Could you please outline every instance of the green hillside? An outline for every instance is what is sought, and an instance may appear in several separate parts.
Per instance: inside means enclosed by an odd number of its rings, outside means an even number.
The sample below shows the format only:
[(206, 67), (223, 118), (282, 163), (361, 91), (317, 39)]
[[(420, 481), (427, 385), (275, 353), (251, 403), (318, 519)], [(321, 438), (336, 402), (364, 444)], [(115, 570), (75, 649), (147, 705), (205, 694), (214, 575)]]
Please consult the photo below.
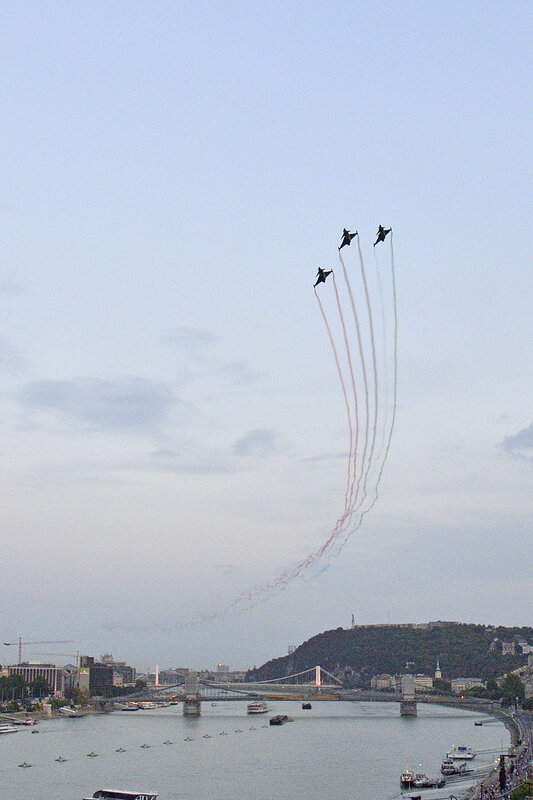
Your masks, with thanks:
[[(533, 645), (533, 627), (516, 628), (494, 627), (472, 624), (446, 623), (433, 623), (426, 628), (411, 626), (360, 626), (349, 629), (338, 628), (317, 635), (302, 644), (290, 655), (272, 660), (248, 673), (247, 680), (264, 680), (284, 676), (319, 665), (344, 679), (348, 685), (365, 685), (371, 676), (383, 673), (396, 674), (406, 672), (406, 663), (411, 662), (408, 671), (430, 675), (434, 674), (437, 659), (439, 660), (443, 678), (448, 680), (458, 677), (479, 677), (486, 680), (523, 665), (527, 659), (517, 642), (521, 639)], [(516, 642), (517, 655), (502, 655), (502, 642)]]

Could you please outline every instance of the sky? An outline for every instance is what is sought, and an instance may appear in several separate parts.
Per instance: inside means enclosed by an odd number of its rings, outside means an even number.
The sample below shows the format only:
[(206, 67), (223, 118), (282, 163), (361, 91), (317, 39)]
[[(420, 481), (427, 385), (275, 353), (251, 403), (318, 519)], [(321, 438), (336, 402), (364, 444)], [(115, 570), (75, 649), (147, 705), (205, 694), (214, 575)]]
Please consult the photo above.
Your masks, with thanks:
[[(1, 88), (3, 119), (1, 141), (0, 402), (2, 577), (0, 624), (3, 641), (71, 640), (72, 644), (25, 647), (24, 656), (66, 662), (61, 650), (99, 655), (108, 652), (139, 667), (253, 667), (327, 629), (360, 624), (445, 619), (505, 625), (532, 625), (533, 409), (531, 282), (531, 3), (468, 2), (179, 2), (28, 2), (2, 3)], [(331, 349), (312, 287), (318, 266), (338, 269), (337, 250), (342, 229), (357, 230), (370, 273), (377, 224), (393, 227), (398, 321), (396, 419), (376, 503), (340, 552), (280, 592), (263, 592), (257, 605), (223, 611), (240, 594), (268, 584), (326, 541), (344, 507), (348, 445), (345, 406)], [(391, 388), (391, 303), (384, 314), (389, 363), (383, 382)], [(379, 249), (380, 269), (389, 269), (389, 239)], [(356, 247), (343, 249), (349, 269), (357, 270)], [(15, 648), (0, 647), (0, 664), (15, 661)], [(326, 304), (333, 298), (331, 279), (319, 288)]]

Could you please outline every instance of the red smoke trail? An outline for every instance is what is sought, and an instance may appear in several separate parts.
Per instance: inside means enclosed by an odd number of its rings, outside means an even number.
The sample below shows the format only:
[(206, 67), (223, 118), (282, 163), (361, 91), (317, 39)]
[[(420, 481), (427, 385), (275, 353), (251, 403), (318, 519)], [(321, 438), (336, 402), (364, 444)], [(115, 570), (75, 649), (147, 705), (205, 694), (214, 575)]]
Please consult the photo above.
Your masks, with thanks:
[(356, 532), (360, 527), (366, 515), (374, 506), (377, 501), (379, 494), (379, 490), (384, 468), (390, 448), (396, 416), (397, 406), (397, 381), (398, 367), (397, 363), (398, 329), (397, 297), (393, 242), (391, 230), (390, 249), (391, 267), (392, 304), (393, 310), (393, 398), (391, 419), (384, 453), (381, 459), (376, 483), (374, 491), (374, 496), (369, 506), (362, 511), (358, 522), (346, 535), (334, 556), (337, 557), (352, 534)]
[(368, 442), (369, 420), (369, 397), (367, 369), (360, 324), (354, 299), (351, 285), (343, 258), (339, 250), (339, 257), (342, 268), (352, 310), (353, 317), (356, 329), (359, 357), (361, 364), (364, 388), (365, 408), (365, 434), (360, 473), (355, 488), (355, 497), (353, 497), (353, 486), (352, 489), (352, 495), (350, 499), (350, 510), (356, 504), (360, 489), (361, 480), (364, 470), (366, 458)]
[[(339, 358), (330, 326), (325, 313), (323, 305), (315, 287), (314, 292), (328, 335), (335, 361), (345, 403), (346, 409), (349, 432), (349, 462), (348, 469), (347, 486), (345, 494), (345, 505), (343, 519), (348, 510), (348, 497), (352, 479), (351, 476), (351, 471), (353, 444), (353, 426), (349, 400)], [(338, 293), (335, 281), (334, 274), (333, 278), (339, 313), (343, 329), (347, 351), (348, 349), (348, 341)], [(352, 379), (352, 384), (355, 390), (353, 372), (351, 369)], [(357, 407), (356, 409), (356, 420), (357, 418)]]
[[(367, 496), (367, 480), (373, 464), (379, 411), (378, 373), (373, 320), (364, 262), (359, 241), (358, 245), (361, 273), (364, 287), (372, 353), (374, 401), (372, 428), (372, 440), (366, 467), (364, 457), (361, 466), (361, 473), (358, 479), (355, 498), (348, 499), (349, 511), (340, 518), (328, 537), (316, 551), (310, 553), (292, 568), (287, 569), (270, 582), (242, 593), (217, 612), (210, 614), (196, 616), (191, 622), (178, 626), (180, 630), (200, 623), (222, 619), (236, 607), (246, 605), (242, 612), (259, 602), (266, 601), (268, 595), (282, 591), (295, 579), (305, 573), (308, 568), (322, 557), (343, 531), (346, 521), (351, 520), (358, 511), (358, 518), (355, 526), (344, 532), (344, 539), (335, 555), (338, 555), (352, 534), (359, 529), (365, 517), (377, 502), (380, 483), (391, 443), (396, 414), (397, 400), (397, 300), (393, 245), (391, 232), (391, 274), (394, 318), (393, 341), (393, 403), (391, 420), (384, 452), (380, 460), (377, 478), (372, 499), (367, 508), (361, 508)], [(365, 383), (365, 388), (367, 415), (365, 451), (368, 443), (370, 423), (370, 411), (368, 405), (368, 379), (362, 338), (351, 287), (340, 252), (339, 254), (352, 306), (357, 331), (359, 351)], [(316, 296), (326, 327), (334, 355), (346, 407), (350, 434), (350, 459), (353, 448), (353, 429), (350, 405), (340, 362), (334, 342), (332, 333), (319, 297), (315, 290)], [(349, 348), (340, 299), (337, 295), (337, 302), (348, 354)], [(361, 476), (363, 474), (363, 496), (358, 500)], [(351, 466), (349, 466), (349, 486), (352, 480)], [(353, 378), (354, 393), (356, 388)]]
[(348, 468), (349, 481), (345, 498), (345, 503), (344, 516), (337, 521), (336, 528), (342, 527), (351, 506), (354, 487), (357, 471), (357, 454), (359, 438), (359, 403), (353, 366), (350, 346), (343, 312), (338, 289), (334, 274), (333, 272), (332, 277), (338, 312), (344, 339), (347, 360), (350, 376), (354, 402), (355, 424), (355, 438), (351, 429), (350, 434), (350, 446)]

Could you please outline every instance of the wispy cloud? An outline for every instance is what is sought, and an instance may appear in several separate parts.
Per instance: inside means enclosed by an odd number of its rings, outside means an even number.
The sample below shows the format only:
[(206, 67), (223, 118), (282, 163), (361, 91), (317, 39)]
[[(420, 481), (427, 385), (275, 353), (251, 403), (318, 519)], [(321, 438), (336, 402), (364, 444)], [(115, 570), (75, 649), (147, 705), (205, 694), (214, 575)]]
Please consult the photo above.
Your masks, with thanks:
[(244, 435), (235, 442), (233, 446), (233, 455), (241, 457), (245, 456), (248, 457), (264, 458), (278, 453), (278, 443), (277, 445), (278, 436), (274, 431), (262, 429), (257, 429), (249, 432)]
[(195, 457), (191, 458), (188, 453), (168, 448), (165, 448), (153, 451), (149, 454), (149, 468), (157, 471), (180, 474), (200, 475), (205, 474), (219, 474), (231, 472), (233, 469), (227, 461), (218, 455), (206, 457), (195, 453)]
[(154, 434), (165, 420), (169, 409), (179, 401), (167, 384), (136, 377), (125, 377), (109, 381), (88, 376), (67, 381), (39, 380), (28, 383), (19, 395), (19, 401), (26, 408), (55, 415), (59, 421), (73, 425), (78, 430)]
[(309, 463), (318, 463), (330, 461), (335, 460), (345, 460), (349, 457), (349, 453), (346, 451), (342, 452), (328, 454), (316, 455), (304, 458), (303, 461)]
[(211, 331), (189, 327), (175, 327), (162, 336), (162, 341), (166, 344), (174, 346), (186, 353), (196, 355), (210, 349), (218, 343), (218, 337)]
[(533, 422), (528, 427), (521, 430), (514, 435), (509, 436), (503, 439), (499, 446), (501, 450), (515, 458), (533, 463)]

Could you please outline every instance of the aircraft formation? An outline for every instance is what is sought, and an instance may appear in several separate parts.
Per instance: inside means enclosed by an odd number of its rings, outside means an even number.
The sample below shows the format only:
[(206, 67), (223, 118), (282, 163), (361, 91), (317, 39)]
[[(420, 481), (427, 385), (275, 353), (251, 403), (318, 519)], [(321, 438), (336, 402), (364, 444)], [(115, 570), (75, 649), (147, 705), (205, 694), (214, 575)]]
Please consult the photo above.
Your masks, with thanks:
[[(341, 243), (338, 248), (339, 252), (343, 247), (351, 245), (352, 240), (359, 235), (357, 231), (351, 232), (344, 227), (341, 237)], [(392, 228), (385, 229), (380, 223), (376, 236), (376, 240), (374, 243), (374, 248), (379, 242), (384, 242), (386, 237), (392, 230)], [(331, 274), (333, 270), (326, 270), (318, 267), (317, 278), (313, 288), (315, 288), (318, 284), (326, 282), (326, 278)]]

